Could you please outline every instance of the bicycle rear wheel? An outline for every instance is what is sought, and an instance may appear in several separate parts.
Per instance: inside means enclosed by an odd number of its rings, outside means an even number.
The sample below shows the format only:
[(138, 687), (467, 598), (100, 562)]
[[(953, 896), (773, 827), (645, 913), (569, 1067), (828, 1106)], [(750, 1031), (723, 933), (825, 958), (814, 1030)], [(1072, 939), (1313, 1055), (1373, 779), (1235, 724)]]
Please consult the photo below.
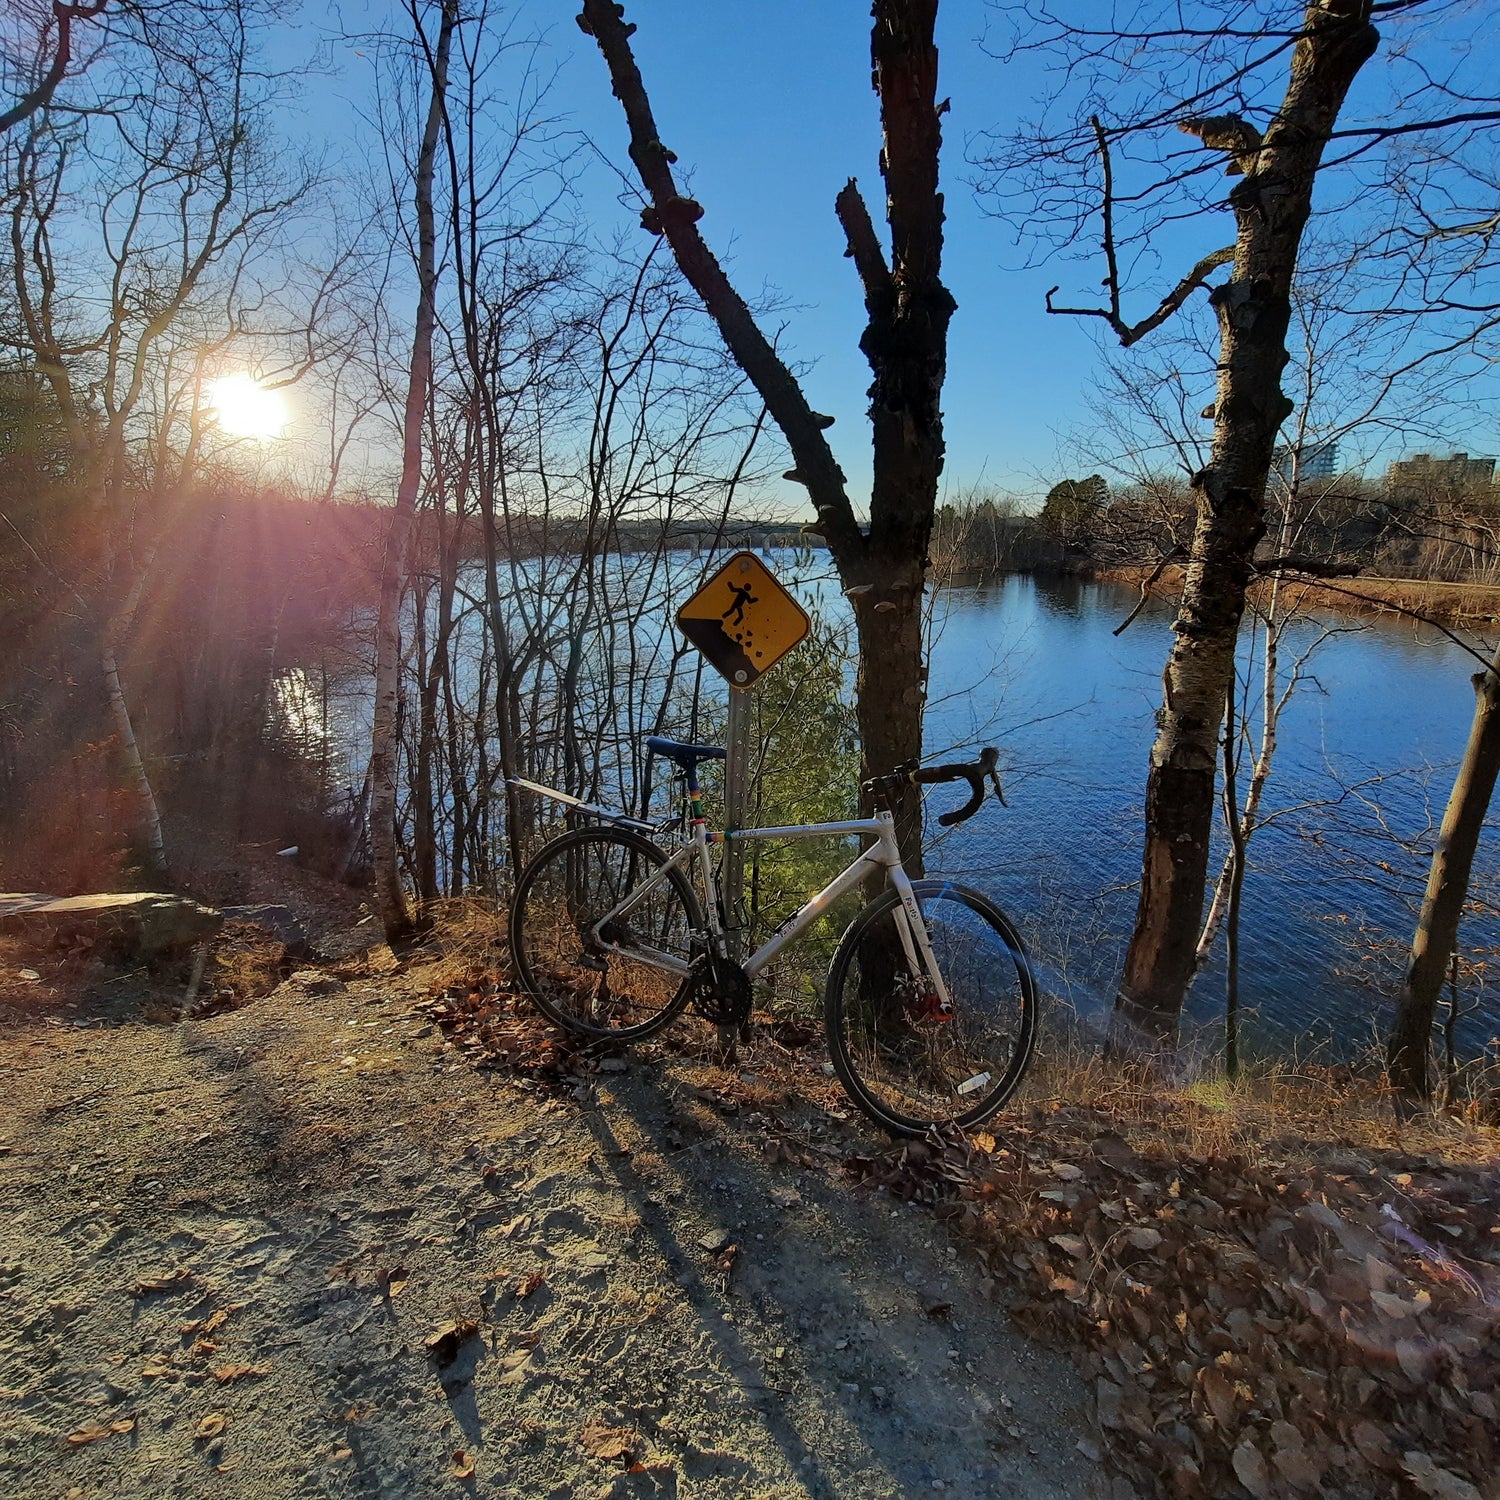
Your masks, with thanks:
[[(541, 1010), (555, 1023), (582, 1036), (623, 1041), (646, 1038), (670, 1022), (689, 1001), (689, 978), (647, 959), (664, 955), (685, 965), (692, 961), (694, 934), (704, 930), (701, 908), (687, 880), (676, 867), (662, 872), (668, 857), (649, 841), (618, 828), (590, 827), (567, 833), (547, 844), (524, 870), (517, 883), (510, 913), (509, 934), (516, 977)], [(628, 913), (610, 922), (596, 938), (592, 928), (660, 871), (661, 879)]]
[(909, 928), (898, 892), (891, 888), (867, 905), (849, 926), (834, 957), (828, 980), (825, 1012), (832, 1064), (851, 1099), (875, 1122), (896, 1135), (919, 1134), (935, 1126), (973, 1127), (993, 1116), (1016, 1091), (1029, 1064), (1035, 1044), (1037, 999), (1035, 980), (1018, 934), (994, 903), (977, 891), (940, 880), (914, 881), (913, 889), (952, 1008), (945, 1008), (919, 961), (914, 971), (902, 933)]

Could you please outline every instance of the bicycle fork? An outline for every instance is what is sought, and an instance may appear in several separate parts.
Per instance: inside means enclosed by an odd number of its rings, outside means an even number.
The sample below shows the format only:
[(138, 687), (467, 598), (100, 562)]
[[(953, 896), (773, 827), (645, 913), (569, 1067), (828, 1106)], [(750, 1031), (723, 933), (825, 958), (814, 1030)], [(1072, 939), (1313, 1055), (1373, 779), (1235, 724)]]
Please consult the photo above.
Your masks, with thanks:
[(898, 861), (889, 871), (900, 900), (894, 912), (895, 924), (911, 974), (921, 988), (913, 1020), (942, 1023), (951, 1022), (954, 1016), (952, 1000), (936, 960), (911, 881)]

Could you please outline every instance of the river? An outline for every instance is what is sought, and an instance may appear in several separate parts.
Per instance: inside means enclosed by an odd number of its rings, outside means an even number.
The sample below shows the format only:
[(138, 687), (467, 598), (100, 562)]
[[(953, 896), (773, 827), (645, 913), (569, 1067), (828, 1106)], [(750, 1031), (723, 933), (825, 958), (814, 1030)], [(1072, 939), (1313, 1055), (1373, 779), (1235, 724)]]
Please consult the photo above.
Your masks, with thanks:
[[(1472, 717), (1474, 658), (1438, 630), (1390, 617), (1329, 615), (1297, 623), (1283, 647), (1283, 666), (1311, 648), (1281, 720), (1280, 744), (1262, 812), (1272, 820), (1254, 836), (1245, 888), (1241, 946), (1241, 992), (1247, 1043), (1310, 1056), (1348, 1055), (1378, 1041), (1386, 1025), (1420, 897), (1430, 845)], [(1109, 1011), (1136, 905), (1144, 779), (1173, 614), (1170, 602), (1152, 602), (1119, 636), (1113, 632), (1139, 600), (1133, 587), (1015, 576), (934, 594), (926, 754), (932, 760), (999, 745), (1010, 806), (988, 802), (973, 820), (936, 841), (928, 869), (970, 881), (990, 893), (1018, 921), (1050, 991), (1097, 1025)], [(1487, 986), (1490, 949), (1500, 956), (1500, 919), (1481, 906), (1463, 924), (1464, 1002), (1478, 1007), (1460, 1023), (1461, 1051), (1472, 1056), (1500, 1031), (1500, 992)], [(670, 611), (696, 588), (708, 560), (683, 551), (652, 563), (654, 598), (634, 627), (660, 643), (671, 639)], [(769, 559), (787, 585), (828, 619), (849, 615), (825, 556), (785, 552)], [(362, 779), (368, 744), (368, 677), (359, 676), (323, 731), (343, 749), (354, 785)], [(1188, 1015), (1208, 1047), (1218, 1038), (1224, 1002), (1222, 939), (1189, 1000)], [(1474, 889), (1493, 895), (1500, 866), (1491, 842), (1481, 848)], [(612, 563), (613, 587), (628, 599), (638, 559)], [(1256, 645), (1246, 632), (1241, 666), (1257, 676)], [(480, 633), (474, 616), (459, 634), (472, 654)], [(459, 677), (472, 690), (473, 666), (460, 660)]]
[[(1433, 628), (1381, 617), (1326, 616), (1293, 626), (1283, 661), (1319, 641), (1281, 719), (1280, 741), (1263, 811), (1275, 817), (1252, 841), (1244, 898), (1240, 983), (1249, 1040), (1307, 1053), (1349, 1054), (1383, 1032), (1425, 877), (1425, 834), (1441, 814), (1472, 715), (1474, 658)], [(935, 852), (933, 865), (986, 887), (1016, 918), (1044, 964), (1049, 985), (1093, 1021), (1107, 1014), (1136, 903), (1144, 781), (1172, 615), (1170, 604), (1151, 604), (1120, 636), (1113, 633), (1139, 599), (1135, 588), (1015, 576), (977, 587), (947, 589), (938, 602), (927, 735), (929, 755), (955, 744), (998, 743), (1009, 766), (1008, 809), (990, 804)], [(1487, 950), (1500, 942), (1500, 924), (1491, 913), (1467, 917), (1460, 941), (1477, 969), (1479, 1010), (1460, 1024), (1464, 1052), (1480, 1049), (1500, 1028), (1500, 1007), (1482, 985)], [(1223, 1009), (1222, 938), (1215, 959), (1194, 986), (1188, 1012), (1210, 1037)], [(1481, 850), (1476, 886), (1493, 886), (1497, 863), (1492, 845)]]

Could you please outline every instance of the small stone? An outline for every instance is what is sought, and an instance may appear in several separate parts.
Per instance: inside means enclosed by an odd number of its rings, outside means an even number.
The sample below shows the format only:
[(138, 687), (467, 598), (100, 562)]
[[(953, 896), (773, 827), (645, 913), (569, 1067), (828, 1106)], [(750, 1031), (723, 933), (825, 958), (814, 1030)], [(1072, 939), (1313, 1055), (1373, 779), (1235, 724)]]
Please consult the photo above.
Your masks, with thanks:
[(716, 1254), (722, 1252), (732, 1241), (732, 1237), (728, 1231), (721, 1229), (712, 1229), (699, 1238), (698, 1243), (701, 1249), (710, 1254)]
[(621, 1074), (627, 1071), (628, 1063), (624, 1058), (616, 1057), (607, 1057), (600, 1060), (597, 1066), (600, 1073)]

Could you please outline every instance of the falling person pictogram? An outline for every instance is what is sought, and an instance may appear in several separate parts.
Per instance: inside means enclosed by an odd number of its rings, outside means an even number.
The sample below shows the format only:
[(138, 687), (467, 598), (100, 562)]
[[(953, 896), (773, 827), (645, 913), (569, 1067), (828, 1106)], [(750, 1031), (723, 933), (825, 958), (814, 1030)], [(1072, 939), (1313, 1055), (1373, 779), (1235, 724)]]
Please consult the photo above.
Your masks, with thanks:
[(734, 596), (734, 602), (729, 609), (723, 612), (721, 618), (733, 625), (743, 624), (746, 605), (759, 602), (748, 585), (739, 585), (729, 584), (730, 591)]

